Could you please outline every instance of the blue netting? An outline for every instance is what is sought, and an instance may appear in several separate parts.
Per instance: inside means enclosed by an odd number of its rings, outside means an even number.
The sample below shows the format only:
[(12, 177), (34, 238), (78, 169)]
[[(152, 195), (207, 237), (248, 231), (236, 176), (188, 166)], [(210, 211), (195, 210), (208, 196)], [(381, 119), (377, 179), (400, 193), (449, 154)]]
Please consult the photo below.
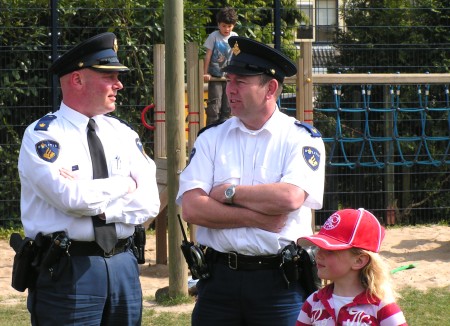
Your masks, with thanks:
[[(345, 166), (351, 168), (362, 166), (383, 168), (387, 165), (406, 166), (412, 166), (418, 164), (439, 166), (450, 163), (450, 139), (449, 135), (450, 125), (450, 116), (449, 89), (447, 84), (444, 88), (444, 101), (445, 107), (429, 107), (430, 85), (425, 85), (423, 90), (421, 85), (417, 85), (418, 108), (400, 106), (400, 86), (389, 86), (390, 108), (371, 108), (371, 101), (372, 85), (361, 85), (362, 108), (341, 108), (341, 101), (342, 85), (333, 85), (334, 108), (316, 108), (315, 111), (323, 112), (332, 117), (336, 122), (334, 137), (324, 137), (324, 142), (330, 145), (327, 162), (333, 166)], [(348, 117), (354, 115), (360, 117), (354, 128), (355, 121), (351, 121)], [(439, 124), (433, 120), (433, 116), (438, 116)]]

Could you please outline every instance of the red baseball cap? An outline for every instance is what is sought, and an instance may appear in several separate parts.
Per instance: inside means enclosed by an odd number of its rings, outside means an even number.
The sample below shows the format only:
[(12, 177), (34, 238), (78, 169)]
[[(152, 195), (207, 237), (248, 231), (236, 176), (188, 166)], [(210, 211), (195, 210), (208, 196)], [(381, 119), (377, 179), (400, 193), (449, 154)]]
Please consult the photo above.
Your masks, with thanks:
[(353, 247), (363, 249), (377, 253), (380, 249), (381, 243), (385, 234), (385, 230), (380, 224), (377, 218), (372, 213), (362, 208), (356, 209), (346, 209), (340, 210), (334, 213), (329, 217), (321, 228), (318, 234), (299, 238), (296, 243), (300, 246), (307, 246), (313, 244), (325, 250), (345, 250)]

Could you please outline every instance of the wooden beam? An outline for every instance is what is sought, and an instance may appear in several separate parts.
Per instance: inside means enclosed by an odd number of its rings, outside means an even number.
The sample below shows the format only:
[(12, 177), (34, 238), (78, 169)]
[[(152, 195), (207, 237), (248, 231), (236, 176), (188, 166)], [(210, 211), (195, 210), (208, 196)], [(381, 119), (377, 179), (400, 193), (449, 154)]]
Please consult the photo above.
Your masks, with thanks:
[[(312, 84), (386, 84), (390, 85), (405, 84), (445, 84), (450, 83), (450, 73), (428, 74), (366, 74), (358, 73), (356, 74), (312, 74)], [(286, 78), (285, 83), (295, 84), (297, 77), (295, 76)], [(307, 76), (302, 80), (306, 81)]]

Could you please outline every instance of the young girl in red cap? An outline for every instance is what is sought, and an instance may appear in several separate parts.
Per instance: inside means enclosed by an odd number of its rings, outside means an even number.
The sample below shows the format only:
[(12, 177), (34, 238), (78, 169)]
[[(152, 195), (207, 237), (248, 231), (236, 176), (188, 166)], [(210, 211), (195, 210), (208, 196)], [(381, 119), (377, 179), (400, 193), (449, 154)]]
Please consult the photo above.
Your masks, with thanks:
[(346, 209), (338, 211), (331, 215), (322, 227), (318, 234), (298, 239), (298, 245), (303, 246), (314, 245), (319, 247), (316, 257), (318, 276), (322, 279), (332, 281), (328, 285), (310, 295), (303, 305), (295, 326), (314, 325), (326, 326), (337, 325), (371, 325), (392, 326), (407, 325), (405, 318), (400, 308), (396, 303), (397, 293), (391, 288), (389, 271), (382, 257), (378, 254), (385, 231), (375, 216), (366, 210), (361, 209)]

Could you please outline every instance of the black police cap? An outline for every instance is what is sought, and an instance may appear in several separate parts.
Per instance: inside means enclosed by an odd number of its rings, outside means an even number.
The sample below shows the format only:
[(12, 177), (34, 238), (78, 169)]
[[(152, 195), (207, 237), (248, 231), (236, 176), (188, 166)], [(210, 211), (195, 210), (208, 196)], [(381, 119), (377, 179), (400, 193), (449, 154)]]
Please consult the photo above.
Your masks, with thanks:
[(129, 71), (128, 68), (120, 63), (117, 56), (118, 46), (117, 39), (114, 33), (106, 32), (92, 37), (84, 41), (65, 53), (56, 60), (53, 63), (49, 69), (50, 72), (55, 74), (60, 77), (74, 71), (85, 68), (91, 68), (99, 71), (108, 72), (115, 71), (120, 72)]
[(232, 49), (232, 55), (227, 65), (222, 70), (223, 72), (236, 74), (239, 75), (255, 75), (266, 74), (273, 77), (282, 83), (285, 77), (289, 77), (294, 75), (297, 73), (297, 69), (293, 61), (282, 53), (275, 49), (257, 41), (248, 38), (236, 36), (229, 37), (228, 43)]

